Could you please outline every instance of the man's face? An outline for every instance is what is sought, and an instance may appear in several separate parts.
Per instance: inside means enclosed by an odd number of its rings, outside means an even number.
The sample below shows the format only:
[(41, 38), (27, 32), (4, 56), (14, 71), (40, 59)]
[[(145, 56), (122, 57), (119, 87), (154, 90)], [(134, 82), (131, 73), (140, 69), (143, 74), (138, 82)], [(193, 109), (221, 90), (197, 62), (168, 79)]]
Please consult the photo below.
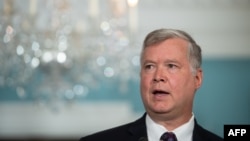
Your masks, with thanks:
[(191, 70), (191, 65), (188, 58), (188, 42), (182, 39), (176, 38), (172, 38), (164, 41), (158, 44), (146, 47), (142, 54), (141, 67), (141, 73), (140, 71), (141, 79), (141, 96), (145, 107), (148, 114), (164, 114), (171, 118), (178, 116), (192, 113), (192, 105), (195, 92), (200, 86), (202, 81), (202, 72), (200, 68), (195, 75)]

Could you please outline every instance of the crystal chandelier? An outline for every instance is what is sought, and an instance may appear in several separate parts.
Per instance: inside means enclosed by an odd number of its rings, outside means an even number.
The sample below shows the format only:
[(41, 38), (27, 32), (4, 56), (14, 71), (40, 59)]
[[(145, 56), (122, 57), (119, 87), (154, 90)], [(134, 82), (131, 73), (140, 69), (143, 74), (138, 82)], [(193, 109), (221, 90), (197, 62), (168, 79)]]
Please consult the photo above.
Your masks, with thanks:
[(1, 66), (0, 73), (0, 87), (9, 87), (13, 88), (20, 99), (30, 99), (40, 105), (49, 105), (53, 110), (58, 110), (63, 103), (70, 103), (77, 99), (86, 97), (91, 94), (91, 89), (98, 89), (102, 81), (106, 81), (112, 85), (120, 86), (119, 93), (126, 93), (129, 81), (134, 80), (138, 80), (139, 56), (140, 47), (136, 44), (137, 22), (136, 6), (139, 0), (90, 0), (86, 1), (74, 0), (27, 0), (25, 1), (5, 0), (1, 9), (0, 24), (0, 32), (1, 36), (0, 45), (0, 62)]

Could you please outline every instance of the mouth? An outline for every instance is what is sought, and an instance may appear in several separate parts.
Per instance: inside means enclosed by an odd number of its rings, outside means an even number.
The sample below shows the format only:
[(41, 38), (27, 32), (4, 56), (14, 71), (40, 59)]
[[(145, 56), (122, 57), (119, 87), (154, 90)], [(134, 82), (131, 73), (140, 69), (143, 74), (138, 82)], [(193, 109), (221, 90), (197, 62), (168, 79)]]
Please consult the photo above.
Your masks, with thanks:
[(167, 91), (161, 90), (153, 90), (152, 94), (157, 95), (166, 95), (171, 94)]

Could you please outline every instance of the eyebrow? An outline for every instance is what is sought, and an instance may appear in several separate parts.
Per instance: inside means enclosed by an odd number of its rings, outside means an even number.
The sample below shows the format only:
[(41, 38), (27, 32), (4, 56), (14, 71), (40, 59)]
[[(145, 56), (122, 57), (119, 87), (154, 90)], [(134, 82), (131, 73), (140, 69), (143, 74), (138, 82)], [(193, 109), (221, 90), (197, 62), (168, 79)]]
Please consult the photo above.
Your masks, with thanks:
[[(175, 63), (180, 64), (178, 60), (174, 59), (168, 59), (164, 61), (164, 65), (166, 63)], [(156, 61), (150, 60), (146, 59), (148, 60), (143, 61), (142, 64), (143, 65), (148, 64), (146, 63), (151, 63), (156, 64)]]
[(147, 63), (157, 63), (154, 61), (150, 60), (149, 60), (142, 61), (142, 64), (145, 65)]
[(179, 61), (175, 59), (166, 59), (168, 60), (164, 61), (164, 63), (178, 63), (179, 65)]

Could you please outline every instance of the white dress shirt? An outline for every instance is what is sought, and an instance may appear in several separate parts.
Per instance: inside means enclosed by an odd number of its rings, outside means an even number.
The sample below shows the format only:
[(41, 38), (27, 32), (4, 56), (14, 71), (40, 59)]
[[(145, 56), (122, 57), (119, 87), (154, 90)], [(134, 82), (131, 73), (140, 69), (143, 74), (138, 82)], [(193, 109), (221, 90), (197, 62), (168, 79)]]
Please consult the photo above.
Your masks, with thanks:
[[(155, 122), (147, 115), (146, 116), (146, 125), (147, 129), (148, 141), (159, 141), (162, 134), (168, 131), (165, 127)], [(175, 129), (171, 132), (174, 132), (176, 136), (178, 141), (192, 141), (192, 137), (194, 125), (194, 116), (192, 113), (192, 116), (189, 121)]]

